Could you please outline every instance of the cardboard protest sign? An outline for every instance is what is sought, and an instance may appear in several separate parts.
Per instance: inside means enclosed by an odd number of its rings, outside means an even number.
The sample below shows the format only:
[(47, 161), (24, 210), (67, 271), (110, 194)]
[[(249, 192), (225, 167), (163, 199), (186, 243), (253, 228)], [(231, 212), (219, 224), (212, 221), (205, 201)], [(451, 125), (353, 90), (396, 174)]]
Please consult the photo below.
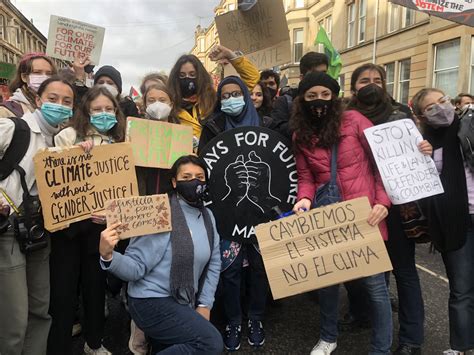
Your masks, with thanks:
[(107, 226), (117, 222), (121, 222), (121, 224), (117, 229), (120, 239), (125, 239), (137, 236), (141, 236), (151, 234), (171, 231), (171, 222), (170, 207), (168, 195), (164, 194), (160, 195), (140, 196), (111, 200), (106, 203), (106, 212)]
[(138, 195), (138, 189), (132, 150), (129, 143), (118, 143), (94, 147), (89, 153), (85, 153), (82, 148), (78, 147), (62, 150), (45, 150), (35, 155), (34, 161), (36, 181), (41, 202), (45, 226), (47, 230), (56, 230), (67, 226), (72, 223), (90, 218), (94, 211), (104, 211), (106, 202), (110, 200)]
[(389, 0), (393, 3), (416, 10), (424, 12), (428, 14), (473, 27), (474, 27), (474, 3), (470, 0), (452, 0), (448, 1), (438, 0)]
[(391, 270), (391, 263), (378, 227), (372, 227), (366, 222), (371, 209), (367, 196), (311, 210), (307, 212), (257, 226), (256, 233), (274, 300), (329, 286)]
[(210, 192), (211, 200), (207, 205), (213, 212), (216, 219), (216, 224), (221, 238), (246, 243), (256, 243), (254, 226), (271, 220), (273, 207), (277, 207), (284, 212), (291, 210), (297, 198), (297, 179), (296, 164), (291, 149), (291, 142), (276, 132), (262, 127), (244, 127), (227, 131), (217, 136), (201, 150), (200, 155), (208, 169), (209, 177), (208, 184)]
[(215, 19), (221, 45), (241, 51), (260, 69), (266, 69), (274, 66), (291, 62), (291, 48), (289, 34), (284, 7), (282, 1), (266, 0), (259, 0), (252, 8), (247, 11), (231, 11), (216, 17)]
[(440, 194), (444, 192), (439, 175), (433, 160), (430, 156), (423, 155), (418, 149), (418, 145), (423, 139), (414, 122), (409, 119), (404, 119), (379, 125), (366, 129), (364, 132), (372, 151), (386, 191), (393, 204), (401, 204), (421, 199), (430, 196)]
[(193, 151), (193, 132), (190, 126), (174, 124), (160, 121), (128, 117), (127, 120), (127, 140), (131, 143), (136, 166), (163, 168), (169, 169), (178, 158), (184, 155), (190, 155)]
[(92, 64), (98, 64), (100, 59), (105, 32), (105, 28), (86, 23), (68, 18), (51, 15), (47, 45), (46, 54), (51, 57), (70, 61), (74, 61), (75, 54), (79, 52), (81, 59), (90, 56)]

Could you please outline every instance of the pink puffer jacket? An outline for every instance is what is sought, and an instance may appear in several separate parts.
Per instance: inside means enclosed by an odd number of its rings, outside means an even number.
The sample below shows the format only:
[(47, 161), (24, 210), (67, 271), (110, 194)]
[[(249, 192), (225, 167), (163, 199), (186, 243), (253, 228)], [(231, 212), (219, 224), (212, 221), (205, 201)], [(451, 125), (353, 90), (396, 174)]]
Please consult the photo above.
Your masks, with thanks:
[[(372, 206), (379, 203), (389, 208), (391, 203), (384, 189), (380, 176), (378, 172), (368, 143), (363, 132), (367, 128), (374, 126), (368, 119), (357, 111), (352, 110), (344, 112), (341, 125), (341, 134), (338, 148), (337, 167), (337, 181), (343, 201), (367, 195)], [(296, 159), (298, 175), (298, 199), (307, 198), (312, 201), (318, 187), (330, 180), (331, 149), (315, 147), (311, 149), (300, 147), (296, 154)], [(388, 237), (386, 223), (382, 221), (378, 226), (385, 241)]]

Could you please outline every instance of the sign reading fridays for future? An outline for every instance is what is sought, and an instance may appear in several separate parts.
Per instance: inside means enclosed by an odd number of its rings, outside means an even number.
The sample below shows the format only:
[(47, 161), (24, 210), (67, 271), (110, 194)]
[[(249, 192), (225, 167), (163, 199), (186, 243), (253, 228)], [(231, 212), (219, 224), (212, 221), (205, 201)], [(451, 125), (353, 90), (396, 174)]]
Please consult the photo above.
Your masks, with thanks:
[(307, 212), (257, 226), (256, 233), (274, 300), (294, 295), (391, 270), (392, 266), (381, 235), (378, 226), (372, 227), (367, 222), (371, 209), (367, 196), (311, 210)]
[(90, 153), (85, 153), (82, 148), (78, 147), (62, 150), (45, 150), (37, 153), (34, 158), (35, 174), (46, 230), (53, 231), (66, 227), (71, 223), (90, 218), (93, 213), (103, 211), (108, 200), (110, 200), (138, 195), (137, 179), (130, 143), (117, 143), (113, 144), (94, 147)]
[(242, 51), (246, 56), (250, 60), (260, 69), (270, 68), (274, 66), (286, 63), (291, 62), (291, 48), (289, 34), (284, 7), (282, 1), (268, 0), (259, 0), (256, 4), (247, 11), (230, 11), (223, 15), (217, 16), (215, 19), (220, 41), (222, 45), (232, 49)]
[(64, 60), (74, 61), (76, 53), (79, 53), (80, 58), (84, 58), (90, 56), (92, 64), (98, 64), (100, 59), (105, 32), (105, 28), (86, 23), (68, 18), (51, 15), (49, 29), (46, 53), (48, 56)]
[(369, 128), (364, 131), (372, 151), (386, 191), (393, 204), (397, 205), (414, 201), (427, 197), (443, 193), (444, 191), (440, 178), (433, 160), (430, 156), (423, 155), (418, 149), (418, 145), (423, 139), (414, 122), (410, 119), (404, 119), (379, 125)]

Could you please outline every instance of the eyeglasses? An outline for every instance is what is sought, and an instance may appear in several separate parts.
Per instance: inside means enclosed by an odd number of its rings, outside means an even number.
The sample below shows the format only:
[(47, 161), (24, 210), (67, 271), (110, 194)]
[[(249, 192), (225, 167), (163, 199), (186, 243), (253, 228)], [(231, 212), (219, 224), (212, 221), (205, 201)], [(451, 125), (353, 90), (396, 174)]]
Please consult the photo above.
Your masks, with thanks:
[(225, 93), (221, 94), (221, 98), (222, 100), (226, 100), (230, 98), (230, 97), (237, 98), (242, 96), (243, 95), (241, 91), (234, 91), (230, 93)]
[(439, 99), (437, 103), (435, 104), (433, 104), (425, 108), (424, 113), (434, 113), (436, 109), (436, 104), (441, 104), (441, 105), (448, 104), (446, 103), (451, 104), (451, 98), (449, 95), (445, 95), (447, 96), (444, 96), (440, 99)]

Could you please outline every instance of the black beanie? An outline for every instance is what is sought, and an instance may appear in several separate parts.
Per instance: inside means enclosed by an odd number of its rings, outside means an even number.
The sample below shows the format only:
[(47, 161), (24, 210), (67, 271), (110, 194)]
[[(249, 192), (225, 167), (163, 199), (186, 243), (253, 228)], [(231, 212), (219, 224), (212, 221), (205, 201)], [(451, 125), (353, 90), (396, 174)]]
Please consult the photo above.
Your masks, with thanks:
[(96, 73), (94, 77), (94, 86), (100, 78), (100, 77), (105, 76), (109, 77), (116, 84), (118, 88), (119, 93), (123, 92), (122, 91), (122, 80), (120, 72), (118, 70), (111, 66), (106, 65), (106, 66), (101, 67)]
[(323, 72), (311, 72), (307, 73), (301, 81), (298, 88), (298, 95), (303, 95), (306, 91), (315, 86), (321, 86), (326, 87), (332, 91), (337, 97), (340, 91), (340, 87), (337, 81), (335, 80), (327, 74)]

